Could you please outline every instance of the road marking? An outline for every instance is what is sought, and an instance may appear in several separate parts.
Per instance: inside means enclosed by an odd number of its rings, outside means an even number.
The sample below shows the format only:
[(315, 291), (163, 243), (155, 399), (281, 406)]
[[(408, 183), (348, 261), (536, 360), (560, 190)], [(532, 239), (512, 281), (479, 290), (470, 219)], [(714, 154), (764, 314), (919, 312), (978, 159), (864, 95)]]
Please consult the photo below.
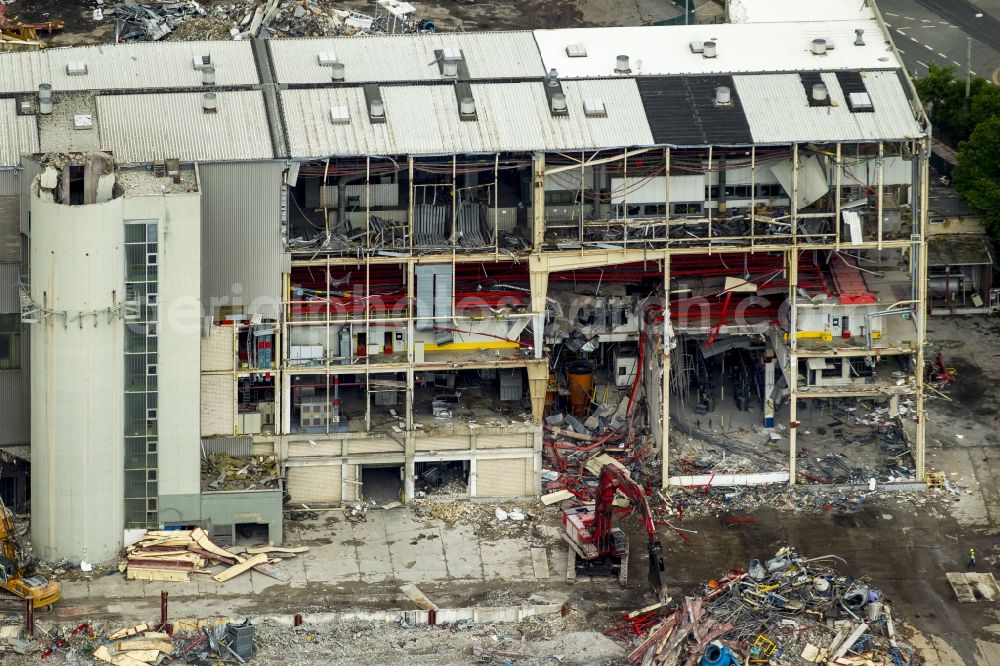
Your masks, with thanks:
[(908, 20), (917, 20), (914, 17), (906, 16), (904, 14), (904, 18)]
[(938, 52), (938, 56), (944, 59), (947, 59), (947, 57), (944, 53)]
[(916, 38), (911, 36), (910, 39), (914, 42), (919, 43), (917, 39)]
[(917, 60), (916, 63), (921, 66), (922, 66), (927, 69), (929, 69), (928, 65), (921, 61)]
[(923, 25), (925, 26), (920, 26), (924, 29), (932, 29), (938, 27), (934, 25)]
[(972, 71), (970, 70), (971, 75), (974, 76), (978, 76), (978, 74), (974, 71)]
[(891, 16), (897, 17), (900, 15), (892, 13), (888, 12), (885, 12), (886, 15)]
[(932, 21), (928, 19), (921, 19), (921, 22), (924, 23), (931, 23)]
[(923, 44), (924, 48), (933, 52), (933, 47), (929, 46), (931, 45)]
[(906, 34), (902, 29), (898, 29), (897, 27), (896, 32), (901, 35), (906, 36)]
[(949, 22), (945, 21), (938, 21), (938, 24), (947, 26), (951, 25)]
[(961, 63), (955, 60), (952, 61), (956, 66), (961, 67)]
[(905, 51), (901, 49), (897, 48), (897, 50), (901, 55), (905, 55), (906, 51)]

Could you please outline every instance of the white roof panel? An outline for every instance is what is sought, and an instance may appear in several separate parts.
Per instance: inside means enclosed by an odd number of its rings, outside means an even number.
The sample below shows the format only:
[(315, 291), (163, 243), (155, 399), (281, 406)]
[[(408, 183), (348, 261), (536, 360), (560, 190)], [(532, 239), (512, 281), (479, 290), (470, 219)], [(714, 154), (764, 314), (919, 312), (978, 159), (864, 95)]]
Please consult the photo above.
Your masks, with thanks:
[(851, 112), (835, 73), (821, 73), (822, 78), (827, 87), (831, 106), (810, 106), (799, 74), (770, 74), (733, 76), (734, 82), (755, 143), (762, 144), (800, 142), (869, 141), (915, 138), (923, 135), (895, 71), (862, 72), (863, 79), (874, 109), (867, 112)]
[[(319, 157), (333, 155), (379, 155), (481, 153), (512, 151), (588, 149), (652, 144), (652, 138), (635, 82), (630, 80), (563, 81), (569, 113), (566, 117), (551, 116), (542, 82), (471, 84), (478, 120), (460, 121), (455, 91), (449, 85), (389, 86), (381, 88), (387, 122), (373, 125), (369, 120), (362, 87), (287, 90), (280, 92), (291, 157)], [(583, 101), (600, 97), (607, 109), (607, 117), (586, 117)], [(337, 124), (330, 121), (329, 109), (337, 105), (349, 109), (351, 123)]]
[(318, 63), (318, 53), (332, 51), (345, 66), (345, 83), (421, 81), (435, 81), (443, 79), (434, 52), (460, 48), (472, 79), (520, 78), (544, 76), (545, 71), (531, 32), (483, 32), (479, 33), (424, 33), (268, 41), (277, 82), (283, 84), (330, 83), (331, 69)]
[(31, 115), (18, 116), (16, 110), (16, 102), (12, 99), (2, 99), (0, 103), (0, 166), (14, 166), (20, 164), (20, 157), (24, 155), (39, 152), (39, 136), (35, 116)]
[[(573, 78), (614, 76), (617, 55), (629, 55), (631, 72), (638, 75), (664, 75), (805, 71), (894, 68), (901, 67), (876, 21), (859, 19), (855, 21), (822, 21), (746, 24), (713, 24), (682, 26), (640, 26), (535, 30), (534, 35), (546, 69), (555, 68), (561, 76)], [(717, 43), (717, 56), (709, 59), (691, 51), (690, 43), (710, 40)], [(812, 39), (823, 38), (836, 46), (821, 57), (810, 52)], [(572, 44), (582, 45), (587, 50), (587, 57), (570, 57), (565, 49)], [(865, 29), (865, 46), (853, 46), (856, 28)]]
[(874, 11), (862, 0), (728, 0), (729, 21), (733, 23), (750, 23), (831, 20), (843, 20), (874, 19)]
[[(194, 68), (193, 61), (196, 56), (210, 54), (215, 71), (216, 86), (257, 85), (259, 80), (250, 44), (245, 42), (160, 42), (45, 49), (41, 51), (0, 53), (0, 93), (34, 92), (40, 83), (50, 83), (55, 91), (144, 89), (179, 87), (197, 87), (202, 85), (202, 72)], [(66, 65), (72, 62), (86, 64), (87, 74), (68, 75)]]
[(97, 97), (98, 121), (102, 146), (112, 151), (118, 161), (125, 164), (150, 162), (167, 158), (178, 158), (184, 161), (213, 161), (270, 159), (274, 157), (262, 93), (258, 91), (217, 92), (217, 113), (205, 113), (202, 109), (202, 93), (185, 93), (102, 95)]

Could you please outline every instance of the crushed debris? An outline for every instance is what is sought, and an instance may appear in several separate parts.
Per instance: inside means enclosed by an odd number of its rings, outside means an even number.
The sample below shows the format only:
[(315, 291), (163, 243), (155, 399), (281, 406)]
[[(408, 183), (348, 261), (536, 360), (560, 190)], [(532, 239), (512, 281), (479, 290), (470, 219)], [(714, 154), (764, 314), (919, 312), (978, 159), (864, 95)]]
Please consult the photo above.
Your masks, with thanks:
[(202, 487), (208, 490), (219, 491), (230, 490), (269, 489), (279, 488), (280, 477), (277, 459), (274, 455), (262, 456), (236, 457), (225, 454), (214, 454), (201, 457)]
[(821, 663), (842, 666), (866, 666), (874, 664), (920, 664), (925, 662), (896, 633), (892, 605), (870, 579), (840, 574), (832, 565), (834, 560), (847, 563), (835, 555), (806, 558), (791, 547), (782, 547), (771, 560), (752, 560), (746, 570), (732, 568), (717, 579), (709, 580), (675, 608), (652, 607), (623, 615), (607, 633), (631, 641), (633, 646), (627, 658), (628, 664), (691, 664), (700, 658), (704, 664), (756, 663), (787, 664)]

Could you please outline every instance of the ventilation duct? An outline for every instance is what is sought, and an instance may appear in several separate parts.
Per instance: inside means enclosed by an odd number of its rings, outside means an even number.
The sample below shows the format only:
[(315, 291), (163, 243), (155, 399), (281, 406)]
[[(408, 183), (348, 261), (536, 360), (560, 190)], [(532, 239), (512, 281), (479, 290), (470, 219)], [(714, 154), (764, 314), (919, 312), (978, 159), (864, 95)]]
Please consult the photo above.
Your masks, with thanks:
[(52, 85), (47, 83), (41, 83), (38, 88), (38, 107), (39, 113), (46, 115), (51, 114), (53, 109), (52, 92)]
[(217, 113), (218, 103), (216, 93), (209, 92), (202, 95), (202, 108), (204, 113)]
[(555, 115), (567, 115), (568, 113), (566, 98), (564, 93), (559, 92), (552, 95), (550, 104), (551, 112)]
[(703, 51), (702, 52), (703, 57), (707, 59), (715, 58), (717, 55), (717, 45), (715, 41), (705, 41), (702, 46)]
[(616, 58), (616, 66), (614, 70), (616, 74), (627, 74), (631, 73), (630, 64), (628, 55), (618, 55)]
[(336, 62), (331, 65), (331, 73), (332, 81), (337, 82), (341, 82), (345, 80), (345, 67), (344, 63)]
[(815, 55), (825, 55), (827, 51), (828, 46), (826, 40), (821, 38), (817, 38), (812, 40), (811, 45), (811, 52)]
[(715, 104), (718, 106), (727, 106), (731, 104), (731, 89), (726, 86), (718, 86), (715, 90)]
[(202, 84), (206, 86), (210, 86), (215, 85), (216, 81), (215, 76), (215, 71), (214, 67), (209, 66), (202, 68)]
[(828, 91), (827, 86), (823, 83), (817, 83), (812, 86), (812, 99), (817, 102), (825, 102), (828, 98)]

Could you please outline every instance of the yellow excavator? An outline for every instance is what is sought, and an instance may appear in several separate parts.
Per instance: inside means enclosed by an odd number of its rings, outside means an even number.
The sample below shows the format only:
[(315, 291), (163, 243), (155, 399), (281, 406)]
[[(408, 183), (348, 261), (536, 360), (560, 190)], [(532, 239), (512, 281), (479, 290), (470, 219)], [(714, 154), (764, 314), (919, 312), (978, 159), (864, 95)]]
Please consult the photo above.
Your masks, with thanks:
[(25, 600), (31, 599), (34, 608), (38, 609), (50, 606), (61, 598), (61, 583), (49, 580), (39, 575), (30, 575), (30, 558), (18, 539), (10, 511), (0, 499), (0, 547), (2, 551), (0, 558), (0, 588), (9, 594), (0, 593), (0, 600), (6, 598), (10, 600), (16, 599)]

